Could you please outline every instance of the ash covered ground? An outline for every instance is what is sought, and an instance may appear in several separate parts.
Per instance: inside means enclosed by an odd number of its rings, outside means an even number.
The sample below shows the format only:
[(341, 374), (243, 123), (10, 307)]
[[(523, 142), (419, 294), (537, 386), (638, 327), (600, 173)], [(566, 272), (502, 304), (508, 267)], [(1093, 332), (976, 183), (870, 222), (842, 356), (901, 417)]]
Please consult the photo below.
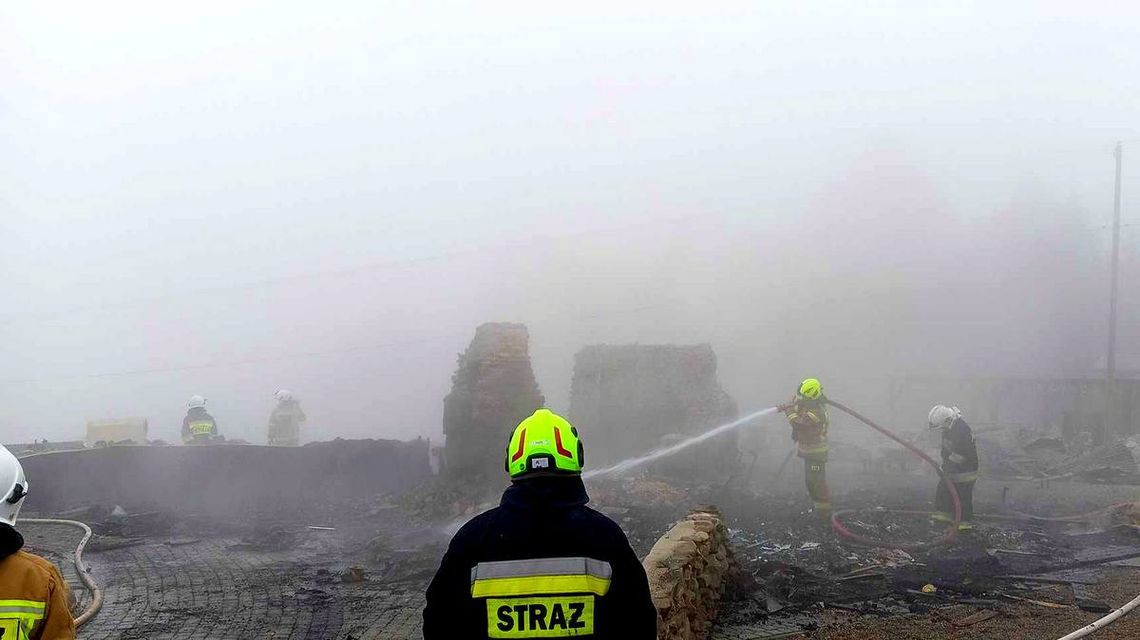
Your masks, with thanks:
[[(636, 551), (643, 556), (672, 523), (699, 505), (716, 504), (729, 525), (735, 568), (712, 638), (765, 638), (797, 633), (819, 638), (894, 637), (1007, 637), (1045, 638), (1062, 629), (1075, 629), (1120, 604), (1140, 580), (1140, 568), (1125, 566), (1140, 555), (1140, 538), (1126, 509), (1102, 510), (1089, 517), (1057, 521), (1026, 517), (1059, 515), (1056, 504), (1066, 504), (1072, 513), (1096, 510), (1131, 497), (1135, 487), (1065, 482), (981, 481), (978, 493), (978, 512), (1003, 517), (982, 520), (975, 532), (948, 546), (906, 551), (848, 545), (807, 511), (797, 468), (790, 466), (777, 481), (773, 465), (764, 465), (749, 480), (737, 476), (727, 483), (688, 483), (647, 471), (631, 477), (589, 482), (593, 505), (623, 525)], [(447, 526), (483, 507), (482, 498), (463, 488), (431, 482), (408, 492), (310, 505), (301, 518), (264, 512), (226, 519), (99, 505), (68, 515), (91, 522), (97, 534), (85, 557), (107, 594), (104, 609), (83, 631), (84, 638), (418, 638), (423, 592), (448, 541)], [(884, 540), (908, 543), (932, 540), (942, 532), (923, 516), (887, 510), (928, 511), (934, 480), (929, 474), (868, 471), (854, 465), (835, 464), (836, 507), (858, 509), (844, 518), (850, 528)], [(1105, 630), (1103, 637), (1135, 637), (1136, 628), (1123, 623)]]

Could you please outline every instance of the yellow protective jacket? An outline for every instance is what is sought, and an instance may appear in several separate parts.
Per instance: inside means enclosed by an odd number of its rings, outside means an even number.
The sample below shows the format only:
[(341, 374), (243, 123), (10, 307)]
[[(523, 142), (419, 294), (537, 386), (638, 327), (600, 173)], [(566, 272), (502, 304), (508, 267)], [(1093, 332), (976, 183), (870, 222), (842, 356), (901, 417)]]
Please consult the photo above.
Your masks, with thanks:
[[(0, 640), (73, 640), (76, 636), (74, 621), (69, 608), (68, 588), (58, 568), (47, 559), (22, 551), (16, 551), (0, 560)], [(14, 532), (6, 524), (0, 526)], [(22, 547), (22, 537), (18, 543)]]
[(300, 424), (306, 421), (307, 417), (296, 400), (280, 404), (274, 408), (269, 419), (267, 440), (270, 445), (299, 446)]
[(820, 403), (806, 403), (801, 400), (797, 400), (790, 405), (786, 411), (787, 418), (793, 430), (793, 438), (797, 443), (799, 457), (812, 460), (826, 461), (829, 450), (827, 435), (829, 420), (826, 404)]

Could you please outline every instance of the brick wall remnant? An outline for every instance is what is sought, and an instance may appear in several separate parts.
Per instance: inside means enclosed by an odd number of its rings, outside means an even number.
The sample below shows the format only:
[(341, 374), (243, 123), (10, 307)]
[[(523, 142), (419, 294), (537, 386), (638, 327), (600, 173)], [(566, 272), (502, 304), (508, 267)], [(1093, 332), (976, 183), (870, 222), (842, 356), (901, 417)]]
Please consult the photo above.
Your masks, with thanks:
[[(629, 345), (594, 345), (585, 347), (576, 354), (572, 381), (570, 419), (582, 431), (588, 465), (595, 467), (640, 454), (728, 422), (739, 416), (736, 403), (722, 388), (717, 378), (717, 358), (709, 344), (685, 345)], [(735, 434), (729, 434), (661, 463), (656, 470), (700, 475), (707, 472), (729, 468), (737, 456)]]
[(678, 522), (657, 541), (643, 562), (649, 581), (651, 595), (658, 614), (658, 640), (703, 640), (707, 637), (723, 594), (731, 561), (726, 528), (719, 513), (715, 508), (710, 507), (697, 510)]
[(509, 434), (518, 423), (543, 405), (544, 399), (535, 380), (529, 355), (529, 334), (524, 324), (487, 323), (478, 327), (469, 348), (458, 357), (457, 369), (452, 378), (452, 390), (444, 400), (445, 467), (449, 478), (499, 487), (506, 481), (503, 460)]

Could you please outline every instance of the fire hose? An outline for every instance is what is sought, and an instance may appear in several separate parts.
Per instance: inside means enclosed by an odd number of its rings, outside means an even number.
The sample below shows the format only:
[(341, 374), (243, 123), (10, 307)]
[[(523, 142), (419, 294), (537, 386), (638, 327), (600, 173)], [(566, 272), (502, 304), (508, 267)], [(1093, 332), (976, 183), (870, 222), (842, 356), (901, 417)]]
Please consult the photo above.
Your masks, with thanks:
[(1140, 605), (1140, 595), (1139, 595), (1124, 605), (1105, 616), (1084, 627), (1066, 635), (1057, 640), (1075, 640), (1089, 635), (1096, 631), (1105, 627), (1127, 614)]
[(929, 542), (907, 543), (887, 543), (862, 536), (849, 530), (842, 521), (841, 517), (855, 511), (851, 510), (836, 511), (831, 518), (831, 525), (840, 536), (855, 543), (868, 546), (889, 547), (907, 550), (921, 549), (952, 542), (956, 537), (962, 514), (961, 500), (954, 484), (938, 463), (923, 451), (853, 410), (838, 402), (828, 399), (829, 404), (841, 410), (901, 445), (931, 466), (938, 474), (942, 482), (947, 489), (953, 503), (954, 511), (952, 520), (944, 534)]
[(90, 592), (92, 596), (92, 601), (84, 612), (75, 618), (75, 627), (79, 628), (91, 619), (100, 609), (103, 603), (103, 591), (91, 577), (83, 560), (83, 552), (92, 535), (91, 529), (84, 523), (72, 520), (60, 519), (25, 518), (20, 521), (27, 523), (70, 526), (82, 529), (84, 534), (75, 551), (74, 558), (74, 566), (82, 583)]
[[(847, 529), (839, 517), (856, 510), (847, 510), (834, 513), (831, 521), (834, 529), (843, 537), (861, 544), (877, 546), (889, 546), (902, 549), (910, 549), (923, 548), (949, 542), (955, 538), (962, 513), (960, 498), (952, 482), (937, 463), (924, 452), (851, 409), (833, 400), (828, 400), (829, 404), (841, 410), (898, 443), (922, 459), (936, 470), (949, 493), (954, 505), (954, 517), (945, 534), (929, 543), (914, 543), (904, 544), (892, 543), (888, 545), (856, 534)], [(1084, 627), (1062, 637), (1057, 640), (1079, 640), (1109, 625), (1140, 606), (1140, 594), (1134, 599), (1103, 617)], [(1043, 520), (1064, 521), (1073, 517), (1063, 518), (1039, 518)]]

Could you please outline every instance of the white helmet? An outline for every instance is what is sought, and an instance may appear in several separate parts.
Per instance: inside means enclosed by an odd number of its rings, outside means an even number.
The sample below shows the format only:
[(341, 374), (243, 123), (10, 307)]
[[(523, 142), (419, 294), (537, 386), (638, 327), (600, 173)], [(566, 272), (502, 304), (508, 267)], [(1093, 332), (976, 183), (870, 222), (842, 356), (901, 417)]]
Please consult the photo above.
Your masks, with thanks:
[(204, 408), (206, 404), (206, 399), (199, 395), (195, 395), (190, 398), (188, 404), (188, 408)]
[(932, 429), (946, 429), (953, 425), (953, 423), (961, 417), (961, 411), (956, 407), (949, 407), (942, 405), (935, 405), (930, 411), (928, 415), (928, 426)]
[(292, 393), (290, 391), (283, 389), (276, 391), (274, 396), (276, 400), (280, 403), (288, 402), (293, 399)]
[(20, 509), (27, 494), (28, 484), (22, 466), (16, 457), (6, 448), (0, 445), (0, 489), (3, 493), (0, 499), (0, 522), (14, 526)]

